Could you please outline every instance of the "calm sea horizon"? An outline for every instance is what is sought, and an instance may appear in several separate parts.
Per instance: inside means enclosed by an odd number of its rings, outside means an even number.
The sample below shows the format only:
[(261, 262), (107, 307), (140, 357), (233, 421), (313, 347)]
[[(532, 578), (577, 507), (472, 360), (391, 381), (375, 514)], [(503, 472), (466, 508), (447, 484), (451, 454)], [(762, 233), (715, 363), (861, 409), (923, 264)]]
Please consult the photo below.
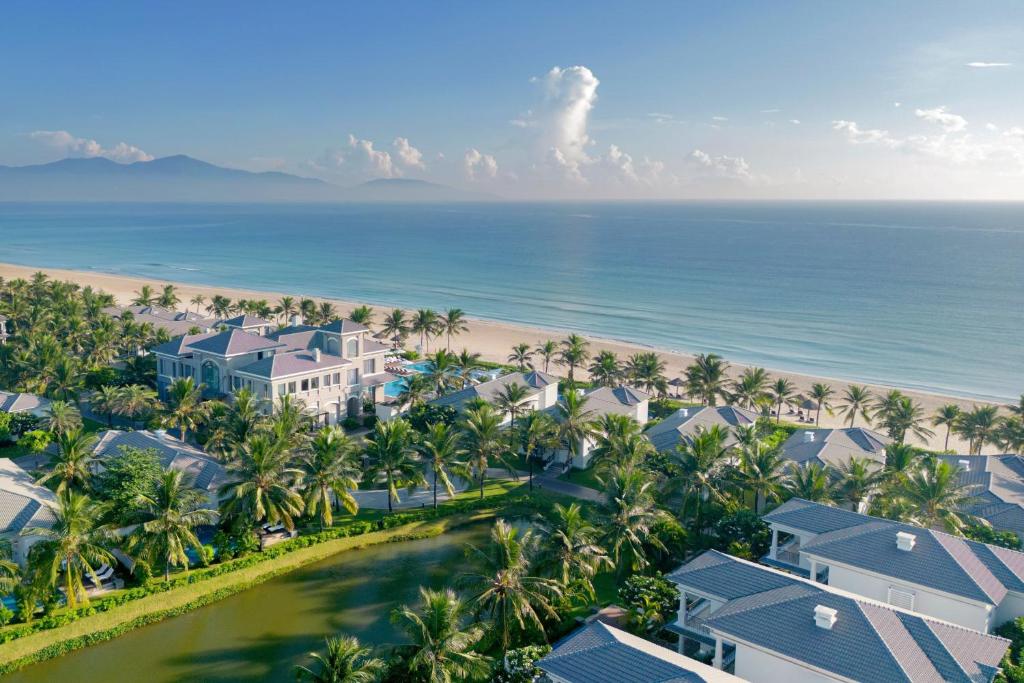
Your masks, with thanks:
[(731, 361), (782, 370), (982, 399), (1013, 400), (1024, 388), (1024, 203), (801, 202), (585, 203), (321, 204), (0, 204), (0, 261), (42, 267), (88, 270), (172, 281), (340, 298), (385, 306), (463, 308), (472, 317), (589, 334), (690, 353), (717, 352)]

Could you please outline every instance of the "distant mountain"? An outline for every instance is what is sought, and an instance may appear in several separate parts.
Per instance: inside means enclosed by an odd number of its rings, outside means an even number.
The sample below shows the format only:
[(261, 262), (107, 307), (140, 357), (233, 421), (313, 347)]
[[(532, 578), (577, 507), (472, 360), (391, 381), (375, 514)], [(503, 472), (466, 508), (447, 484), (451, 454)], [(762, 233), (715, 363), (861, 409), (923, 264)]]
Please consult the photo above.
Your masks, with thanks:
[(123, 164), (104, 158), (70, 158), (46, 164), (16, 167), (0, 166), (0, 201), (157, 201), (178, 202), (201, 201), (462, 201), (494, 198), (462, 191), (455, 188), (424, 181), (403, 179), (383, 179), (368, 182), (353, 188), (343, 188), (318, 179), (302, 177), (280, 172), (257, 173), (218, 166), (183, 155), (175, 155), (142, 162)]

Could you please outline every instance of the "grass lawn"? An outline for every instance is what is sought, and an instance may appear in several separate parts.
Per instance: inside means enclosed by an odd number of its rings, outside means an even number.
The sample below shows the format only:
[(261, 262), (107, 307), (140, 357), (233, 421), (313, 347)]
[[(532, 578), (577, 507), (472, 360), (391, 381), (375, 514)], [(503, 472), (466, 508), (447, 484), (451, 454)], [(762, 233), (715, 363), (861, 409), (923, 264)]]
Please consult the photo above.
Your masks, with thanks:
[(594, 467), (588, 467), (587, 469), (581, 470), (573, 469), (559, 476), (558, 479), (589, 488), (593, 489), (600, 492), (604, 490), (603, 484), (599, 482), (596, 476)]

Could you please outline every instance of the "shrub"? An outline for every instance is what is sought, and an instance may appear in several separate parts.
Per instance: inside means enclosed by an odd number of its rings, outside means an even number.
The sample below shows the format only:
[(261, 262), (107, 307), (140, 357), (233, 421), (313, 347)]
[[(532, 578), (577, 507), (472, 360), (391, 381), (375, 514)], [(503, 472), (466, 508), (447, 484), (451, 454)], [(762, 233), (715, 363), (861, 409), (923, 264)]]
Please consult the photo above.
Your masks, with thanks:
[(153, 575), (151, 566), (146, 562), (142, 560), (136, 560), (132, 570), (132, 575), (134, 576), (138, 583), (144, 585), (149, 582)]
[(978, 524), (973, 524), (966, 527), (964, 535), (969, 539), (1014, 550), (1022, 550), (1022, 545), (1020, 538), (1014, 532), (996, 530), (989, 526)]
[(52, 436), (50, 432), (43, 430), (35, 429), (23, 433), (17, 442), (18, 446), (32, 453), (40, 453), (44, 451), (51, 442)]
[(542, 645), (530, 645), (509, 650), (504, 659), (498, 659), (495, 664), (491, 679), (493, 683), (532, 683), (539, 680), (544, 672), (536, 666), (535, 662), (547, 655), (551, 650), (550, 645)]
[(8, 609), (6, 606), (0, 605), (0, 627), (7, 625), (14, 618), (15, 614), (12, 610)]
[(738, 543), (737, 549), (746, 548), (748, 552), (744, 557), (757, 558), (762, 556), (770, 550), (771, 536), (770, 527), (754, 512), (744, 507), (733, 512), (725, 514), (713, 525), (711, 547), (715, 549), (728, 552), (731, 544)]
[(376, 415), (365, 415), (362, 421), (362, 426), (367, 429), (373, 429), (375, 426), (378, 419)]
[(662, 577), (660, 573), (654, 576), (631, 575), (619, 589), (618, 594), (623, 606), (633, 612), (645, 610), (649, 605), (653, 604), (664, 621), (669, 621), (678, 611), (680, 598), (677, 585)]
[(443, 423), (450, 426), (454, 424), (458, 417), (457, 411), (451, 406), (442, 406), (424, 403), (414, 405), (410, 411), (408, 420), (413, 428), (420, 432), (426, 432), (430, 424)]
[(342, 422), (343, 428), (347, 431), (352, 431), (356, 430), (360, 428), (361, 424), (358, 418), (351, 416), (347, 416)]
[(1024, 662), (1021, 661), (1022, 649), (1024, 649), (1024, 618), (1019, 617), (1001, 625), (995, 630), (995, 634), (1010, 640), (1010, 646), (1001, 664), (1002, 671), (996, 681), (1007, 681), (1011, 683), (1024, 683)]

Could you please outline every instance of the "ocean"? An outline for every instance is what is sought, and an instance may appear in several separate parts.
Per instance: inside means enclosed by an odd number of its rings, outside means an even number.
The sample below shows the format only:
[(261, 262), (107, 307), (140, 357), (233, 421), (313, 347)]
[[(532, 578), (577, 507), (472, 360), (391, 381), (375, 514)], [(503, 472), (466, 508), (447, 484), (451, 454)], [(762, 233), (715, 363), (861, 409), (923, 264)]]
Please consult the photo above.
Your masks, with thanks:
[(733, 202), (729, 203), (561, 203), (262, 205), (196, 204), (0, 204), (0, 261), (56, 268), (87, 269), (125, 275), (367, 301), (383, 306), (463, 308), (473, 317), (586, 333), (686, 352), (717, 352), (730, 360), (783, 370), (984, 399), (1010, 400), (1024, 390), (1024, 203), (935, 203)]

